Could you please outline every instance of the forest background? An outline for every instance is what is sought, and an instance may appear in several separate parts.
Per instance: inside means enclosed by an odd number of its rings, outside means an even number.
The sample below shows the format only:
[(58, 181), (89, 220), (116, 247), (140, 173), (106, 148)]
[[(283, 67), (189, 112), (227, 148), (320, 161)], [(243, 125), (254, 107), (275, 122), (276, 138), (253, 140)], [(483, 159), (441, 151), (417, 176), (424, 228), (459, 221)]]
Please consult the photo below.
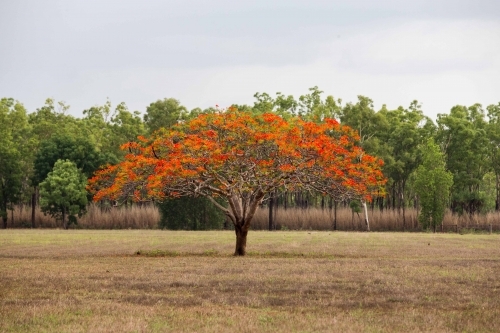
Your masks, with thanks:
[[(54, 167), (58, 160), (69, 160), (76, 166), (77, 172), (74, 176), (82, 183), (102, 165), (121, 161), (126, 153), (119, 148), (123, 144), (135, 140), (140, 135), (147, 136), (162, 127), (168, 128), (180, 121), (186, 121), (203, 113), (220, 112), (219, 106), (189, 110), (174, 98), (165, 98), (149, 104), (143, 116), (139, 111), (130, 111), (123, 102), (115, 106), (109, 100), (103, 105), (97, 105), (83, 111), (83, 117), (78, 118), (69, 114), (67, 104), (48, 99), (44, 105), (32, 112), (27, 111), (22, 103), (11, 98), (2, 98), (0, 104), (0, 212), (3, 227), (155, 228), (184, 229), (216, 229), (229, 227), (215, 207), (201, 198), (187, 198), (144, 204), (130, 202), (120, 208), (108, 203), (88, 204), (92, 199), (88, 193), (77, 206), (72, 219), (62, 225), (60, 215), (47, 208), (42, 210), (53, 217), (43, 215), (41, 210), (40, 184), (48, 184), (48, 176), (55, 172)], [(449, 196), (445, 198), (448, 209), (441, 230), (457, 231), (461, 228), (500, 228), (500, 104), (484, 106), (477, 104), (469, 106), (455, 105), (446, 113), (439, 113), (435, 121), (425, 116), (418, 101), (411, 102), (409, 106), (390, 110), (385, 105), (375, 111), (372, 99), (359, 95), (357, 101), (344, 103), (330, 95), (326, 96), (317, 86), (297, 99), (293, 95), (256, 93), (254, 105), (232, 105), (240, 110), (255, 113), (273, 112), (283, 117), (298, 116), (310, 121), (320, 122), (327, 118), (334, 118), (358, 131), (361, 145), (367, 153), (381, 158), (384, 162), (383, 171), (388, 180), (385, 193), (373, 201), (369, 207), (372, 230), (423, 230), (430, 226), (418, 224), (420, 201), (416, 191), (415, 172), (421, 164), (426, 145), (431, 138), (438, 146), (443, 154), (447, 171), (452, 174), (453, 182)], [(283, 193), (277, 193), (263, 204), (254, 221), (253, 229), (272, 229), (363, 230), (358, 202), (335, 202), (330, 198), (314, 193)]]

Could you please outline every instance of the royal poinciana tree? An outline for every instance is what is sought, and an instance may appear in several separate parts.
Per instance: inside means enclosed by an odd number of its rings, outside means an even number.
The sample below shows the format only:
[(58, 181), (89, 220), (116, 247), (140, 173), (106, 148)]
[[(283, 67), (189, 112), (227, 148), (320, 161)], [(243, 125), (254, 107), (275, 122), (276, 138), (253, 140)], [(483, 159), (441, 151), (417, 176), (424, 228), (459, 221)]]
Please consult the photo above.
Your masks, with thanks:
[[(209, 198), (234, 224), (236, 239), (235, 255), (245, 255), (247, 235), (253, 217), (260, 203), (271, 193), (277, 190), (309, 190), (332, 196), (337, 200), (356, 199), (371, 200), (373, 194), (380, 193), (385, 181), (380, 169), (382, 164), (380, 160), (365, 153), (357, 144), (359, 138), (356, 132), (332, 119), (326, 119), (320, 124), (305, 121), (298, 118), (286, 120), (275, 114), (254, 115), (233, 109), (209, 114), (204, 114), (187, 122), (176, 125), (168, 130), (159, 130), (150, 140), (139, 136), (139, 141), (125, 144), (121, 148), (130, 151), (123, 162), (100, 171), (90, 180), (89, 188), (94, 194), (94, 201), (106, 199), (116, 201), (130, 200), (139, 201), (185, 196), (203, 196)], [(227, 206), (222, 205), (214, 198), (225, 198)]]

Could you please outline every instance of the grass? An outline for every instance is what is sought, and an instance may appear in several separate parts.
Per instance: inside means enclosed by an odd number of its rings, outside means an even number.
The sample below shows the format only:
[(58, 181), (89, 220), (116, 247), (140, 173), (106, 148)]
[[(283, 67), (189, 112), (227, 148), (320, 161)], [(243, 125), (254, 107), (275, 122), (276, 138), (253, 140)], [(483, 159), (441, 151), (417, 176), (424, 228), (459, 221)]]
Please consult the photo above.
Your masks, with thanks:
[(500, 332), (500, 236), (471, 234), (374, 233), (318, 232), (297, 231), (279, 232), (251, 231), (248, 241), (249, 256), (242, 258), (232, 257), (235, 235), (228, 231), (189, 232), (183, 231), (133, 230), (98, 231), (79, 230), (1, 230), (0, 235), (0, 332), (7, 332), (256, 332), (418, 332), (423, 331), (446, 332)]
[[(80, 229), (157, 229), (160, 218), (158, 208), (153, 205), (149, 205), (126, 207), (114, 207), (103, 211), (95, 203), (88, 206), (88, 213), (78, 220), (78, 225), (70, 227)], [(275, 222), (277, 230), (333, 230), (333, 212), (328, 209), (310, 207), (306, 209), (299, 208), (275, 209)], [(402, 215), (396, 210), (369, 210), (370, 227), (372, 231), (421, 231), (417, 218), (417, 210), (408, 207), (405, 215), (407, 220), (403, 226)], [(500, 231), (500, 212), (491, 212), (487, 214), (475, 215), (471, 217), (467, 215), (461, 216), (447, 212), (443, 221), (444, 227), (438, 231), (451, 232), (456, 232), (466, 228), (464, 232), (473, 231), (489, 232), (489, 226), (492, 225), (492, 230), (496, 232)], [(351, 209), (339, 207), (337, 214), (337, 229), (345, 231), (358, 231), (366, 229), (363, 214), (353, 216)], [(8, 228), (31, 228), (31, 206), (16, 206), (13, 216), (9, 211)], [(268, 230), (268, 209), (264, 206), (258, 210), (252, 222), (252, 229), (257, 230)], [(48, 216), (44, 216), (37, 206), (36, 212), (35, 227), (40, 228), (54, 228), (61, 227), (61, 223)]]

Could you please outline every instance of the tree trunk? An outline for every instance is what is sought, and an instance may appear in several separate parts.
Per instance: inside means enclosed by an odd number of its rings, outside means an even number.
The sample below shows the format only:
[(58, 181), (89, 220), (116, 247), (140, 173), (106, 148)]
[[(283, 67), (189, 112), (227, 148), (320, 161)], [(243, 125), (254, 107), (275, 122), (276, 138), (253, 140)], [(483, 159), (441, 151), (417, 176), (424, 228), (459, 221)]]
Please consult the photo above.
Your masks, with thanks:
[(367, 229), (367, 231), (370, 231), (370, 227), (369, 223), (368, 212), (367, 205), (365, 201), (363, 201), (364, 212), (365, 216), (365, 222)]
[(66, 214), (65, 207), (63, 207), (62, 210), (62, 221), (63, 227), (66, 231), (68, 228), (68, 226), (66, 220)]
[(32, 207), (32, 211), (31, 218), (32, 228), (35, 228), (36, 226), (35, 221), (35, 217), (36, 199), (36, 186), (32, 195), (31, 205)]
[(400, 197), (402, 209), (403, 228), (403, 232), (406, 228), (406, 224), (405, 207), (405, 199), (404, 195), (405, 189), (405, 181), (403, 181), (401, 185), (401, 190)]
[(234, 256), (244, 256), (246, 253), (246, 245), (248, 230), (243, 230), (245, 229), (238, 225), (235, 226), (236, 240), (236, 246)]
[(500, 211), (500, 176), (498, 173), (496, 176), (496, 198), (495, 209), (497, 212)]
[(391, 197), (392, 201), (392, 210), (395, 210), (396, 208), (396, 191), (395, 184), (393, 184), (392, 189), (392, 199)]
[(334, 201), (334, 221), (333, 230), (336, 231), (337, 229), (337, 201)]
[[(8, 212), (7, 207), (7, 202), (5, 196), (4, 196), (0, 206), (0, 212), (3, 211), (6, 213), (1, 215), (3, 216), (2, 217), (3, 225), (2, 224), (3, 229), (6, 229), (7, 227)], [(4, 193), (4, 190), (2, 185), (2, 192), (0, 192), (0, 193)]]
[(269, 231), (275, 230), (274, 229), (273, 213), (274, 199), (274, 193), (271, 193), (269, 199)]

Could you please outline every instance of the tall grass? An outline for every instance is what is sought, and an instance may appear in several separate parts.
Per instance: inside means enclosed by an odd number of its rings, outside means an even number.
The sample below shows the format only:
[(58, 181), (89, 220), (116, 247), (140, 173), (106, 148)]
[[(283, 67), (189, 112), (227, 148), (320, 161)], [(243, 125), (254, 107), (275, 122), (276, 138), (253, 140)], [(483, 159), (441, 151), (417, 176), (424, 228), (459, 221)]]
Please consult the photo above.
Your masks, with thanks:
[[(294, 208), (284, 209), (280, 208), (276, 210), (275, 221), (276, 229), (305, 230), (333, 230), (334, 226), (334, 211), (329, 209), (313, 208), (304, 209), (300, 208)], [(407, 210), (405, 216), (405, 225), (403, 229), (403, 218), (397, 211), (389, 210), (380, 211), (378, 210), (370, 210), (368, 214), (370, 226), (370, 230), (377, 231), (415, 230), (419, 228), (417, 220), (417, 215), (415, 210)], [(352, 210), (348, 208), (337, 208), (337, 221), (336, 226), (337, 230), (358, 231), (366, 230), (366, 226), (363, 213), (353, 215)], [(268, 209), (260, 209), (257, 213), (253, 223), (254, 229), (268, 229)]]
[[(70, 228), (97, 229), (152, 229), (157, 228), (160, 217), (159, 211), (157, 207), (153, 205), (149, 205), (126, 207), (114, 207), (105, 209), (101, 209), (98, 205), (92, 204), (88, 206), (87, 213), (79, 219), (77, 225), (71, 225)], [(20, 228), (25, 227), (31, 227), (31, 207), (27, 206), (19, 206), (14, 209), (14, 217), (13, 222), (9, 211), (9, 216), (8, 227)], [(45, 216), (36, 206), (35, 219), (35, 227), (40, 228), (55, 228), (62, 227), (62, 223), (49, 216)]]
[[(152, 205), (125, 207), (114, 207), (102, 210), (98, 205), (92, 204), (88, 207), (87, 214), (78, 219), (78, 224), (70, 226), (74, 228), (93, 229), (157, 229), (160, 218), (158, 207)], [(305, 209), (299, 208), (276, 208), (275, 213), (275, 228), (279, 230), (333, 230), (334, 216), (333, 209), (309, 208)], [(395, 210), (387, 210), (381, 211), (377, 209), (368, 211), (370, 226), (371, 231), (421, 231), (418, 221), (418, 210), (409, 207), (405, 213), (404, 225), (402, 213)], [(438, 228), (438, 231), (458, 231), (462, 229), (479, 229), (488, 230), (490, 223), (495, 231), (500, 231), (500, 212), (469, 216), (465, 215), (460, 216), (447, 211), (444, 218), (443, 226)], [(337, 208), (337, 230), (354, 231), (363, 231), (367, 228), (362, 213), (353, 215), (350, 208)], [(9, 210), (8, 228), (22, 228), (31, 227), (31, 206), (19, 206), (14, 209), (13, 219)], [(252, 230), (267, 230), (269, 225), (268, 214), (268, 208), (264, 206), (258, 209), (252, 222)], [(56, 228), (61, 227), (61, 223), (49, 216), (44, 216), (37, 206), (36, 211), (35, 228)]]
[[(298, 208), (290, 208), (288, 209), (278, 208), (275, 214), (275, 229), (306, 230), (333, 230), (334, 220), (334, 213), (331, 209), (311, 208), (306, 209)], [(421, 227), (418, 221), (418, 211), (413, 208), (407, 208), (405, 214), (405, 219), (403, 220), (402, 211), (392, 210), (368, 210), (368, 217), (371, 231), (422, 231)], [(493, 230), (500, 230), (500, 212), (492, 212), (487, 214), (475, 215), (471, 216), (465, 215), (460, 216), (449, 211), (444, 215), (443, 226), (438, 228), (438, 231), (458, 231), (462, 229), (481, 229), (488, 230), (491, 223)], [(366, 230), (366, 226), (363, 213), (353, 215), (351, 208), (339, 208), (337, 211), (337, 230), (352, 231), (361, 231)], [(269, 229), (269, 217), (267, 208), (261, 208), (257, 212), (252, 223), (252, 229)]]

